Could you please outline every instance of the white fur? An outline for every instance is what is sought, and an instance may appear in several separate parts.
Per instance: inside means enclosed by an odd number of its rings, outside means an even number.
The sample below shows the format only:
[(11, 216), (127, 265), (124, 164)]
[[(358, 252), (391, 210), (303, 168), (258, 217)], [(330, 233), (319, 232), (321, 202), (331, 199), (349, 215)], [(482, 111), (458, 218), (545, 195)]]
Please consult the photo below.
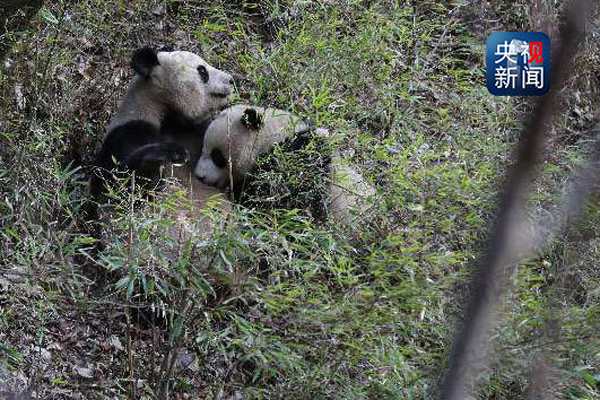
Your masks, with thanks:
[[(199, 121), (204, 119), (227, 103), (227, 97), (232, 90), (232, 76), (211, 66), (199, 56), (193, 53), (184, 51), (157, 52), (159, 64), (153, 68), (148, 78), (137, 76), (133, 79), (128, 92), (115, 115), (106, 129), (108, 133), (115, 127), (134, 120), (142, 120), (159, 126), (162, 120), (168, 112), (174, 111), (189, 119)], [(203, 82), (197, 69), (201, 64), (208, 70), (209, 78), (207, 83)]]
[[(211, 66), (199, 56), (193, 53), (184, 51), (157, 52), (158, 65), (151, 67), (147, 77), (136, 74), (131, 83), (129, 89), (118, 110), (107, 127), (107, 134), (115, 128), (128, 122), (140, 120), (154, 125), (159, 128), (164, 118), (170, 113), (178, 113), (181, 117), (197, 122), (206, 119), (219, 109), (227, 104), (227, 96), (231, 93), (233, 80), (229, 74)], [(195, 178), (191, 169), (186, 166), (169, 166), (164, 170), (169, 172), (166, 177), (172, 179), (158, 196), (159, 202), (161, 194), (166, 199), (173, 193), (180, 190), (184, 191), (186, 203), (173, 206), (172, 213), (177, 225), (171, 233), (174, 238), (176, 234), (184, 234), (186, 239), (195, 236), (198, 232), (192, 232), (193, 227), (206, 226), (205, 231), (210, 231), (207, 218), (197, 221), (200, 216), (200, 210), (206, 205), (208, 198), (220, 193), (214, 188), (202, 184)], [(181, 144), (192, 154), (201, 150), (196, 138), (177, 137), (187, 142)], [(204, 66), (208, 73), (208, 82), (203, 81), (198, 70), (198, 66)], [(198, 226), (195, 222), (201, 222)]]
[(168, 179), (167, 185), (162, 192), (158, 194), (157, 201), (167, 200), (169, 204), (173, 202), (172, 193), (179, 192), (183, 195), (181, 199), (176, 199), (171, 209), (170, 216), (175, 225), (168, 227), (168, 235), (173, 238), (179, 238), (179, 243), (184, 243), (189, 240), (204, 240), (210, 237), (213, 227), (213, 222), (209, 216), (204, 214), (203, 211), (209, 203), (214, 207), (218, 208), (223, 214), (231, 211), (231, 207), (222, 191), (218, 189), (199, 182), (187, 167), (167, 164), (164, 170), (164, 176)]
[(210, 157), (201, 156), (196, 166), (195, 171), (196, 176), (203, 182), (209, 185), (217, 187), (222, 188), (226, 187), (228, 183), (228, 170), (219, 169), (211, 160)]
[[(270, 151), (274, 145), (299, 130), (306, 128), (306, 124), (293, 114), (282, 110), (244, 105), (235, 105), (221, 112), (208, 128), (206, 132), (201, 156), (196, 166), (195, 173), (198, 178), (209, 185), (223, 188), (230, 184), (230, 167), (218, 168), (212, 160), (211, 154), (214, 149), (219, 149), (225, 158), (233, 161), (231, 172), (234, 185), (242, 181), (246, 174), (250, 172), (255, 165), (257, 157)], [(263, 115), (264, 120), (262, 128), (257, 131), (249, 129), (241, 123), (241, 119), (244, 111), (249, 108), (253, 108)]]
[[(196, 166), (195, 175), (205, 183), (222, 188), (230, 183), (230, 172), (234, 186), (242, 181), (243, 177), (255, 167), (257, 157), (271, 150), (275, 144), (308, 127), (297, 116), (286, 111), (243, 105), (237, 105), (222, 111), (208, 128), (204, 140), (202, 155)], [(339, 156), (334, 153), (330, 171), (330, 196), (329, 209), (336, 222), (350, 223), (354, 215), (363, 211), (376, 195), (375, 189), (369, 184), (359, 172), (349, 165), (343, 163)], [(264, 114), (264, 123), (260, 131), (252, 131), (241, 123), (241, 118), (247, 108), (252, 108)], [(219, 168), (212, 160), (211, 152), (216, 149), (220, 150), (225, 157), (232, 159), (232, 167)], [(327, 129), (316, 129), (316, 133), (325, 137), (329, 136)]]
[(332, 158), (331, 170), (330, 201), (329, 208), (332, 215), (335, 220), (349, 222), (358, 214), (362, 213), (367, 205), (375, 199), (376, 193), (375, 189), (371, 186), (359, 172), (351, 166), (343, 163), (337, 156)]

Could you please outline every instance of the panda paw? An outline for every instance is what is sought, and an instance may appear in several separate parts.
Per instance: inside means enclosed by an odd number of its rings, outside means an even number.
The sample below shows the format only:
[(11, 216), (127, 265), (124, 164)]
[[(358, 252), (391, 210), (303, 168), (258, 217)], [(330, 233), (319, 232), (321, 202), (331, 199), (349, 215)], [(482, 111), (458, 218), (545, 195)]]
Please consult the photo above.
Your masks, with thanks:
[(152, 144), (145, 145), (137, 149), (127, 157), (126, 163), (130, 169), (137, 170), (155, 167), (165, 163), (183, 164), (187, 163), (190, 157), (186, 149), (180, 145), (175, 143), (154, 143)]
[(174, 164), (184, 164), (188, 162), (190, 158), (190, 156), (187, 150), (181, 146), (177, 144), (173, 143), (165, 144), (164, 153), (162, 154), (163, 158), (161, 161), (166, 162), (170, 162)]

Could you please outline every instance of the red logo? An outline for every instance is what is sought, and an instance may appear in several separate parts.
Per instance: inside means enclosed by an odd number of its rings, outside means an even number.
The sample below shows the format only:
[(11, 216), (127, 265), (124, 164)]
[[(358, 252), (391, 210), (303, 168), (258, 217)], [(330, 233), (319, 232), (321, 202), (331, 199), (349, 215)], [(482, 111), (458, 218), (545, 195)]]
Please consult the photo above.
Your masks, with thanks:
[(530, 42), (529, 45), (529, 52), (531, 57), (528, 61), (528, 63), (534, 62), (537, 63), (543, 63), (542, 48), (542, 42)]

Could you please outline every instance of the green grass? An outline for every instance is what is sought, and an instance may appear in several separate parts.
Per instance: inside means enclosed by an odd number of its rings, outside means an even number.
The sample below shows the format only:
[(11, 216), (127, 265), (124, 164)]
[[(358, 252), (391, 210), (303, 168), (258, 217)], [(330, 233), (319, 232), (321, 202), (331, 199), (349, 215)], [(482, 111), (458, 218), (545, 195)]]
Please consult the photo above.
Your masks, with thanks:
[[(495, 197), (529, 103), (491, 97), (484, 88), (484, 33), (471, 16), (478, 11), (516, 30), (515, 11), (498, 4), (479, 8), (457, 2), (414, 2), (414, 6), (381, 1), (306, 2), (302, 1), (186, 2), (153, 0), (145, 2), (86, 0), (73, 5), (47, 4), (30, 29), (7, 37), (13, 47), (0, 71), (0, 236), (0, 372), (27, 376), (41, 398), (79, 393), (88, 398), (127, 398), (134, 388), (138, 398), (154, 398), (160, 391), (159, 379), (172, 376), (168, 389), (170, 397), (223, 398), (406, 399), (432, 398), (447, 361), (455, 328), (462, 319), (468, 276), (481, 252), (495, 209)], [(171, 224), (167, 202), (146, 207), (154, 212), (129, 213), (132, 199), (123, 196), (123, 210), (114, 215), (106, 244), (95, 254), (81, 219), (89, 163), (131, 75), (127, 61), (132, 49), (147, 43), (196, 51), (217, 67), (233, 72), (238, 80), (235, 100), (291, 110), (330, 130), (342, 156), (354, 163), (377, 189), (379, 200), (373, 211), (352, 230), (315, 222), (298, 210), (248, 210), (238, 206), (230, 216), (211, 211), (216, 226), (208, 239), (184, 245), (168, 235)], [(491, 367), (482, 373), (481, 399), (523, 398), (536, 357), (545, 357), (557, 372), (556, 390), (568, 399), (590, 399), (598, 397), (598, 272), (598, 208), (591, 203), (581, 221), (562, 235), (545, 254), (521, 264), (508, 303), (494, 335)], [(581, 161), (581, 144), (567, 134), (586, 124), (594, 102), (583, 96), (594, 83), (593, 73), (582, 67), (576, 75), (590, 77), (585, 87), (571, 86), (565, 104), (575, 104), (578, 114), (559, 118), (558, 129), (567, 132), (554, 140), (531, 204), (531, 214), (541, 215), (554, 202)], [(598, 48), (590, 41), (580, 59), (591, 60)], [(177, 359), (172, 374), (160, 366)], [(172, 193), (171, 204), (183, 202), (179, 193)], [(87, 379), (81, 368), (93, 370), (94, 380)]]

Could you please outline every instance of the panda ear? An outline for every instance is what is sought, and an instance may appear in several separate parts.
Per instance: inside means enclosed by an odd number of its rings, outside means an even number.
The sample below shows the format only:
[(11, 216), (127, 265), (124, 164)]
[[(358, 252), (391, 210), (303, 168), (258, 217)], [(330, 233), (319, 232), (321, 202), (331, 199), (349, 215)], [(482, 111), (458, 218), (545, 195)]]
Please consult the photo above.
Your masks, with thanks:
[(159, 63), (156, 51), (150, 47), (144, 47), (135, 51), (132, 58), (132, 64), (135, 71), (137, 73), (141, 76), (147, 79), (155, 66), (159, 65)]
[(241, 118), (242, 124), (251, 130), (259, 130), (263, 126), (264, 122), (264, 116), (255, 109), (251, 108), (247, 108), (244, 112)]

